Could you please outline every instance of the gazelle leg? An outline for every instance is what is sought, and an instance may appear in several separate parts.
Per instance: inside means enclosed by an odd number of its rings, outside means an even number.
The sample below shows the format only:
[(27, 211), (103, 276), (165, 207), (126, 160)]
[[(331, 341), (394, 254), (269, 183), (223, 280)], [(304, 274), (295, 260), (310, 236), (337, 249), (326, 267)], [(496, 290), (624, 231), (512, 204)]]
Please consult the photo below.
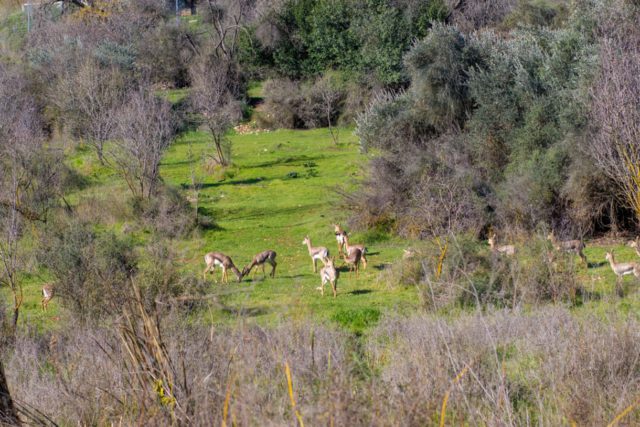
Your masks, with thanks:
[(316, 258), (312, 258), (313, 264), (313, 269), (314, 273), (317, 273), (317, 262)]
[(263, 274), (263, 279), (267, 278), (266, 277), (265, 269), (265, 265), (263, 262), (262, 266)]
[(203, 280), (206, 280), (206, 275), (208, 271), (209, 273), (210, 267), (208, 264), (203, 273)]
[(362, 262), (363, 262), (364, 269), (366, 269), (367, 265), (367, 261), (364, 255), (364, 253), (361, 258), (362, 258)]
[(330, 282), (332, 283), (331, 284), (334, 298), (338, 297), (337, 296), (337, 284), (335, 280)]
[(272, 265), (271, 277), (274, 278), (275, 276), (275, 274), (277, 263), (274, 261)]

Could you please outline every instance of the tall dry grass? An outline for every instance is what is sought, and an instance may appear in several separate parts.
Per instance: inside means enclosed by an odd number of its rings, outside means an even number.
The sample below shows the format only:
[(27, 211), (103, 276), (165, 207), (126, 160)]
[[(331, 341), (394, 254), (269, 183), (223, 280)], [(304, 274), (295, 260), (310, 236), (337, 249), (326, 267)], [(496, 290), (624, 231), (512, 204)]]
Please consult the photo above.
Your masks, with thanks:
[[(211, 327), (188, 325), (173, 317), (162, 320), (159, 332), (166, 347), (166, 361), (179, 370), (175, 378), (186, 378), (185, 422), (190, 425), (309, 425), (438, 425), (443, 418), (446, 425), (570, 425), (605, 425), (621, 415), (621, 423), (629, 425), (640, 422), (640, 412), (627, 409), (636, 401), (640, 383), (640, 323), (616, 314), (579, 319), (566, 309), (549, 307), (530, 313), (510, 310), (465, 315), (447, 320), (429, 315), (384, 318), (366, 337), (359, 339), (325, 326), (287, 322), (267, 328), (238, 323), (235, 327)], [(8, 380), (17, 404), (39, 408), (59, 424), (103, 425), (112, 423), (168, 425), (176, 421), (166, 414), (166, 401), (149, 399), (154, 390), (152, 381), (133, 381), (132, 365), (114, 324), (56, 332), (55, 336), (20, 335), (3, 359)]]

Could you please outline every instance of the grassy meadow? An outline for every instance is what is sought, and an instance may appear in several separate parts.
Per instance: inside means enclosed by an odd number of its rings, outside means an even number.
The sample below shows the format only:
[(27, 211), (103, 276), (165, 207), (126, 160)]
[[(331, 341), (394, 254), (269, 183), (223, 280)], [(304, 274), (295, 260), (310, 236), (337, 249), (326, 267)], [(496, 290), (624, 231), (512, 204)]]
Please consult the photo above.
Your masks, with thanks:
[[(338, 286), (338, 298), (334, 300), (328, 287), (323, 298), (316, 289), (320, 284), (319, 275), (313, 273), (311, 260), (302, 241), (308, 234), (314, 246), (326, 246), (337, 258), (337, 249), (332, 226), (334, 222), (346, 223), (348, 213), (338, 190), (355, 191), (368, 156), (360, 153), (352, 128), (341, 129), (339, 144), (335, 146), (327, 129), (234, 133), (229, 136), (233, 145), (233, 166), (223, 171), (206, 169), (206, 154), (211, 149), (209, 134), (199, 130), (189, 131), (178, 137), (163, 159), (161, 173), (165, 182), (180, 189), (193, 204), (196, 200), (193, 178), (197, 184), (198, 214), (212, 218), (214, 225), (187, 238), (175, 240), (173, 244), (179, 258), (181, 274), (201, 277), (204, 266), (203, 254), (212, 251), (219, 251), (229, 255), (240, 270), (259, 252), (268, 249), (277, 251), (277, 277), (263, 279), (261, 269), (256, 269), (240, 283), (236, 283), (234, 273), (229, 272), (230, 284), (220, 284), (220, 269), (207, 276), (208, 288), (215, 301), (207, 310), (197, 312), (193, 316), (211, 324), (232, 322), (239, 318), (268, 325), (283, 319), (307, 319), (330, 322), (359, 333), (374, 325), (383, 314), (410, 314), (420, 307), (418, 291), (412, 286), (392, 286), (386, 279), (389, 267), (402, 259), (403, 249), (421, 244), (378, 232), (352, 233), (352, 242), (367, 244), (369, 265), (357, 278), (342, 266)], [(611, 309), (637, 316), (640, 300), (636, 278), (625, 276), (625, 298), (615, 296), (615, 277), (604, 257), (607, 250), (615, 249), (617, 262), (635, 260), (638, 255), (622, 241), (588, 242), (585, 253), (590, 262), (588, 270), (580, 265), (576, 256), (580, 280), (587, 294), (573, 310), (579, 313), (603, 313)], [(100, 165), (92, 151), (85, 147), (75, 148), (69, 164), (89, 183), (83, 189), (69, 196), (72, 203), (91, 198), (119, 204), (129, 197), (127, 188), (117, 175)], [(22, 324), (50, 329), (63, 320), (59, 299), (55, 299), (45, 314), (40, 309), (40, 287), (48, 279), (46, 270), (25, 277)], [(151, 237), (144, 230), (129, 233), (127, 221), (116, 219), (107, 226), (142, 243)], [(181, 99), (182, 93), (172, 94), (172, 98)], [(488, 250), (486, 242), (477, 242)]]

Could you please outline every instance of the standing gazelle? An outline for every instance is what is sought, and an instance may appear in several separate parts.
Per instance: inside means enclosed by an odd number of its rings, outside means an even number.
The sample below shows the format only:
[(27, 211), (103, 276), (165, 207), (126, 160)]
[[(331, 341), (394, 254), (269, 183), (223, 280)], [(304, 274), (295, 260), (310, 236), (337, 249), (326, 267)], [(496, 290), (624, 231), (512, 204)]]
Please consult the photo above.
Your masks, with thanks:
[(235, 273), (239, 282), (241, 282), (243, 276), (241, 272), (237, 269), (230, 257), (223, 254), (219, 252), (210, 252), (205, 255), (204, 258), (207, 267), (205, 269), (203, 273), (204, 280), (206, 277), (206, 273), (209, 272), (212, 274), (216, 266), (220, 266), (222, 270), (222, 283), (228, 283), (228, 275), (227, 270), (230, 269)]
[(43, 297), (41, 303), (43, 312), (44, 311), (46, 311), (49, 303), (51, 300), (55, 295), (55, 285), (51, 283), (48, 283), (43, 285), (42, 290), (42, 295)]
[(629, 246), (635, 249), (637, 255), (640, 256), (640, 240), (637, 236), (635, 240), (628, 243), (628, 247)]
[(583, 252), (585, 245), (581, 240), (570, 240), (562, 241), (558, 241), (553, 231), (548, 235), (547, 239), (550, 240), (555, 250), (569, 252), (577, 254), (585, 264), (588, 267), (587, 259)]
[[(272, 278), (275, 277), (275, 272), (277, 264), (275, 260), (277, 255), (275, 251), (271, 250), (266, 250), (254, 256), (252, 262), (243, 268), (242, 273), (242, 277), (247, 276), (254, 267), (261, 265), (263, 273), (263, 278), (266, 277), (265, 270), (265, 264), (270, 264), (272, 268), (270, 275)], [(255, 271), (254, 276), (255, 278)]]
[(511, 256), (515, 254), (515, 246), (513, 245), (502, 245), (496, 246), (495, 244), (495, 240), (496, 236), (493, 232), (488, 239), (488, 243), (492, 252), (494, 252), (507, 255), (507, 256)]
[(345, 243), (345, 241), (347, 234), (341, 227), (339, 224), (333, 224), (338, 247), (339, 256), (343, 256), (343, 250)]
[(317, 273), (317, 261), (319, 258), (324, 264), (324, 259), (329, 258), (329, 250), (325, 247), (312, 247), (311, 242), (308, 236), (306, 236), (303, 241), (302, 244), (307, 246), (309, 254), (312, 259), (313, 265), (313, 269), (314, 273)]
[(606, 260), (608, 260), (613, 271), (616, 276), (616, 288), (620, 296), (622, 296), (622, 291), (621, 282), (624, 275), (633, 274), (636, 278), (640, 277), (640, 266), (637, 262), (616, 263), (614, 257), (613, 250), (606, 253)]
[(348, 237), (345, 232), (344, 238), (346, 253), (347, 255), (351, 255), (351, 254), (354, 250), (358, 250), (360, 253), (360, 259), (361, 259), (363, 263), (364, 269), (366, 269), (367, 263), (366, 257), (365, 255), (367, 250), (365, 246), (361, 244), (357, 244), (351, 245), (350, 246)]
[(336, 269), (334, 264), (334, 260), (326, 257), (323, 261), (325, 265), (320, 271), (321, 281), (321, 286), (316, 289), (321, 290), (321, 295), (324, 296), (324, 288), (326, 283), (329, 282), (332, 288), (334, 299), (337, 295), (337, 282), (339, 273)]
[(359, 267), (360, 261), (362, 258), (362, 254), (361, 250), (354, 247), (353, 246), (350, 252), (346, 251), (350, 254), (343, 254), (343, 258), (346, 263), (349, 267), (350, 275), (351, 271), (355, 271), (356, 279), (358, 278)]

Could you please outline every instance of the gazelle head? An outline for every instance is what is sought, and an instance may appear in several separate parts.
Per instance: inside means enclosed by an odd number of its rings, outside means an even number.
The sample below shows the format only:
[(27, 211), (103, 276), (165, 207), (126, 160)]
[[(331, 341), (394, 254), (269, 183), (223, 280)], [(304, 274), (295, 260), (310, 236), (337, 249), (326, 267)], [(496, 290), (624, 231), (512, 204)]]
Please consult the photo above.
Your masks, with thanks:
[(636, 239), (627, 243), (628, 246), (634, 248), (639, 248), (639, 246), (638, 244), (639, 238), (636, 238)]
[(326, 267), (335, 268), (334, 266), (334, 262), (333, 258), (325, 257), (323, 259), (323, 263), (324, 263)]
[(495, 237), (496, 237), (495, 233), (491, 233), (488, 238), (488, 242), (489, 246), (493, 247), (495, 243)]
[(555, 239), (555, 236), (553, 231), (552, 231), (548, 234), (547, 239), (547, 240), (552, 241)]
[(249, 265), (246, 266), (242, 269), (241, 274), (243, 277), (247, 275), (249, 272)]
[(304, 241), (303, 239), (302, 245), (305, 245), (310, 244), (310, 241), (308, 236), (305, 236)]
[(614, 261), (614, 254), (612, 249), (610, 252), (606, 252), (606, 256), (605, 257), (607, 261), (615, 262)]
[(336, 233), (341, 233), (343, 231), (340, 225), (341, 224), (335, 223), (333, 224), (335, 232)]

